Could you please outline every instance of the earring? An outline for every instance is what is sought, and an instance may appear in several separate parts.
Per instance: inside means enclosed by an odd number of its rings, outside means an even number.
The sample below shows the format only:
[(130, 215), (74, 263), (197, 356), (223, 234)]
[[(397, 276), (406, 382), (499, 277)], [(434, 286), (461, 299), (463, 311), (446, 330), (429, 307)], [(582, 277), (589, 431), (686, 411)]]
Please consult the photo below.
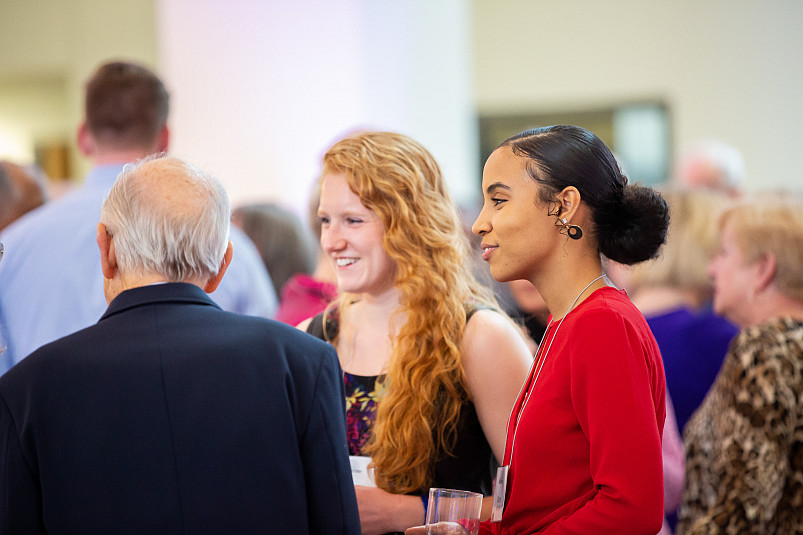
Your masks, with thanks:
[(566, 218), (560, 219), (569, 237), (574, 240), (578, 240), (583, 237), (583, 232), (581, 228), (577, 225), (569, 224)]

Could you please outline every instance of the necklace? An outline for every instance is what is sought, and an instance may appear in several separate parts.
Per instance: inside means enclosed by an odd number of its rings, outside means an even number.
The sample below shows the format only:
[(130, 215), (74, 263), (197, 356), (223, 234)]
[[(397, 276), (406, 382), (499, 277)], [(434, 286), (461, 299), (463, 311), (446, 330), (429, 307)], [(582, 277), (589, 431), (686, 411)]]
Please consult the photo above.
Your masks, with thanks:
[[(522, 387), (517, 398), (521, 397), (522, 391), (526, 388), (523, 402), (516, 416), (514, 427), (514, 432), (510, 449), (510, 457), (508, 464), (512, 461), (512, 455), (520, 418), (524, 411), (543, 367), (550, 349), (564, 320), (574, 307), (582, 295), (596, 282), (607, 276), (603, 273), (588, 284), (577, 296), (559, 322), (546, 349), (543, 353), (541, 351), (543, 344), (552, 322), (550, 321), (542, 337), (537, 354), (532, 366), (527, 380)], [(511, 411), (510, 417), (508, 421), (508, 429), (513, 415), (514, 407)]]

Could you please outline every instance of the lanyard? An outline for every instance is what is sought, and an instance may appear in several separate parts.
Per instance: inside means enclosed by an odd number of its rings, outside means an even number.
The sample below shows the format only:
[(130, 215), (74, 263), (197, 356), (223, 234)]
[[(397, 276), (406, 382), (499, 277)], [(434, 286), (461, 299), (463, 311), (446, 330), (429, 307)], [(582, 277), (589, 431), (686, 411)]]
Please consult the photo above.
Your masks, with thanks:
[[(549, 333), (552, 321), (548, 325), (541, 342), (531, 369), (527, 382), (523, 385), (523, 400), (517, 413), (515, 414), (514, 429), (509, 452), (508, 465), (512, 462), (513, 449), (514, 449), (519, 422), (533, 391), (542, 370), (550, 349), (565, 318), (565, 316), (559, 322), (545, 351), (542, 352), (544, 340)], [(507, 426), (509, 427), (514, 418), (514, 414), (512, 412)], [(521, 397), (522, 393), (520, 392), (519, 397)]]

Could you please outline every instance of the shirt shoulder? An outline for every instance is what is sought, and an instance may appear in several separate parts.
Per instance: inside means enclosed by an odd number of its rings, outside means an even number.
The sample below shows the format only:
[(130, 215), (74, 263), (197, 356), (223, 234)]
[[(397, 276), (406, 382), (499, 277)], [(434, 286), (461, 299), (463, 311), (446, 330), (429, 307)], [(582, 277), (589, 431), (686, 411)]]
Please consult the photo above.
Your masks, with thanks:
[(609, 327), (617, 324), (634, 326), (640, 329), (649, 329), (647, 322), (639, 310), (629, 299), (625, 291), (610, 287), (606, 287), (598, 290), (577, 306), (571, 313), (566, 316), (567, 323), (573, 323), (575, 328), (580, 326), (589, 327)]

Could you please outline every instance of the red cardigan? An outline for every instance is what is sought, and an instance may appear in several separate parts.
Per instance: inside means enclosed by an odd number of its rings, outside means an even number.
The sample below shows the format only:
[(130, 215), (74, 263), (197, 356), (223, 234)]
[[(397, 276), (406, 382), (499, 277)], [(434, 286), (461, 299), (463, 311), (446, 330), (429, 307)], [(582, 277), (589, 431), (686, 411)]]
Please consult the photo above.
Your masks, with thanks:
[(567, 315), (558, 330), (559, 321), (552, 322), (547, 331), (537, 358), (544, 365), (534, 386), (532, 372), (513, 409), (508, 427), (505, 461), (510, 467), (507, 501), (501, 523), (482, 523), (480, 533), (509, 534), (543, 533), (646, 534), (653, 535), (661, 530), (663, 514), (663, 494), (661, 436), (665, 415), (665, 378), (659, 350), (645, 320), (623, 291), (607, 287), (596, 291)]

